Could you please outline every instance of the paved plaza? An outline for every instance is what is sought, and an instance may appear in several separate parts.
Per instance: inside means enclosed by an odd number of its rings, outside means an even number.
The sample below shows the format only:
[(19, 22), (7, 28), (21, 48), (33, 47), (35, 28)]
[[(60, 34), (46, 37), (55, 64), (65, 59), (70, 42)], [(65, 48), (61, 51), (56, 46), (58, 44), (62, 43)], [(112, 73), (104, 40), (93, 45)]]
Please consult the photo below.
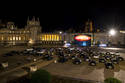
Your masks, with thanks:
[(114, 70), (106, 69), (104, 65), (105, 64), (99, 64), (95, 67), (86, 65), (88, 64), (87, 62), (83, 62), (83, 63), (79, 65), (75, 65), (70, 62), (65, 63), (61, 64), (63, 63), (54, 63), (50, 64), (42, 69), (45, 69), (51, 73), (55, 75), (59, 75), (63, 76), (76, 78), (81, 79), (91, 80), (98, 81), (102, 81), (106, 78), (111, 77), (115, 77), (123, 81), (125, 81), (125, 76), (124, 78), (125, 74), (125, 61), (121, 63), (119, 67), (119, 65), (115, 65), (115, 69)]

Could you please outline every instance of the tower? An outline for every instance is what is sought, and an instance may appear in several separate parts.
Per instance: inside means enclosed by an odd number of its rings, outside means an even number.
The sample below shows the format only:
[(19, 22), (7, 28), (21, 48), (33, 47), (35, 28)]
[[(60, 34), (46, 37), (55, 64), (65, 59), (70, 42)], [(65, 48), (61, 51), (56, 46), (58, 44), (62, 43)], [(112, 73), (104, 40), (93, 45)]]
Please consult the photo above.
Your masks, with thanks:
[(93, 32), (93, 25), (92, 21), (88, 20), (85, 24), (85, 32)]
[(30, 39), (33, 43), (37, 40), (37, 36), (40, 32), (41, 34), (41, 28), (39, 19), (38, 17), (36, 21), (35, 17), (33, 17), (31, 21), (28, 17), (27, 24), (26, 28), (29, 29), (31, 33), (30, 38), (32, 39)]
[(7, 24), (7, 28), (11, 30), (17, 29), (14, 24), (14, 22), (8, 22)]

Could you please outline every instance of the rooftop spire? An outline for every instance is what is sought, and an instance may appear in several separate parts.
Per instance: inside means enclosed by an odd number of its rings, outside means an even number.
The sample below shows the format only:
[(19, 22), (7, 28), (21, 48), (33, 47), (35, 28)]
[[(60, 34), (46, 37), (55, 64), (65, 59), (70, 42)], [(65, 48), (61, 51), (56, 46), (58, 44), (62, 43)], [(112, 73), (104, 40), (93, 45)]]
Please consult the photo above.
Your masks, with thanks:
[(35, 21), (35, 17), (34, 15), (32, 20)]
[(39, 18), (37, 18), (37, 21), (39, 21)]
[(29, 21), (29, 17), (28, 15), (27, 21)]

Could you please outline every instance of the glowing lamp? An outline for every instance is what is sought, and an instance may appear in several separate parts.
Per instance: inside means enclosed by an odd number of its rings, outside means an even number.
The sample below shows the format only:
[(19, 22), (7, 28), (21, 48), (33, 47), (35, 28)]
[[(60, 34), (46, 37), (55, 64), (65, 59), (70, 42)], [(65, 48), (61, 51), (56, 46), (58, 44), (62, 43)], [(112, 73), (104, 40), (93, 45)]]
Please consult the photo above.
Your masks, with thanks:
[(110, 35), (114, 36), (116, 33), (117, 32), (113, 29), (112, 28), (109, 32)]
[(75, 40), (80, 41), (87, 41), (91, 39), (92, 38), (86, 35), (79, 35), (75, 37)]

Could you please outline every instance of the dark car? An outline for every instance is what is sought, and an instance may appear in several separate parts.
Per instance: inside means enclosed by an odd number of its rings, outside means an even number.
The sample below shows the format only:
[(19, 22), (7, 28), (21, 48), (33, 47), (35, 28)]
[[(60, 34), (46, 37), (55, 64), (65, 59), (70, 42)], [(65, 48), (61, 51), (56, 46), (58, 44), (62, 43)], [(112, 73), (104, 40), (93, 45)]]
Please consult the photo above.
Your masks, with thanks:
[(106, 55), (104, 53), (100, 53), (100, 56), (104, 57)]
[(106, 52), (106, 55), (110, 55), (111, 53), (110, 52)]
[(69, 57), (72, 59), (74, 59), (78, 57), (74, 55), (73, 55)]
[(76, 58), (73, 60), (73, 64), (81, 64), (82, 61), (80, 59)]
[(59, 57), (58, 62), (63, 63), (69, 60), (65, 57)]
[(99, 58), (99, 62), (101, 63), (105, 63), (106, 60), (103, 58)]
[(81, 58), (85, 57), (85, 54), (81, 53), (80, 56)]
[(43, 54), (38, 53), (35, 55), (39, 56), (43, 56)]
[(111, 58), (111, 56), (109, 55), (105, 55), (107, 56), (104, 56), (106, 60), (110, 60)]
[(113, 63), (109, 62), (106, 62), (105, 65), (106, 68), (109, 69), (114, 69), (114, 67)]
[(23, 53), (21, 54), (25, 55), (29, 55), (29, 52), (25, 50), (21, 52)]
[(111, 61), (113, 64), (119, 64), (119, 62), (117, 58), (112, 58)]
[(96, 61), (93, 61), (93, 60), (89, 62), (89, 65), (92, 66), (96, 66)]
[(16, 52), (18, 51), (12, 51), (9, 53), (14, 54), (18, 53)]
[(5, 56), (14, 56), (10, 53), (6, 53), (8, 54), (5, 54)]
[(85, 61), (89, 62), (91, 60), (89, 56), (85, 56), (84, 58), (84, 62)]
[(124, 58), (119, 56), (118, 58), (117, 56), (118, 61), (124, 61)]
[(49, 55), (44, 55), (43, 58), (44, 60), (48, 60), (48, 61), (53, 59), (53, 57)]

